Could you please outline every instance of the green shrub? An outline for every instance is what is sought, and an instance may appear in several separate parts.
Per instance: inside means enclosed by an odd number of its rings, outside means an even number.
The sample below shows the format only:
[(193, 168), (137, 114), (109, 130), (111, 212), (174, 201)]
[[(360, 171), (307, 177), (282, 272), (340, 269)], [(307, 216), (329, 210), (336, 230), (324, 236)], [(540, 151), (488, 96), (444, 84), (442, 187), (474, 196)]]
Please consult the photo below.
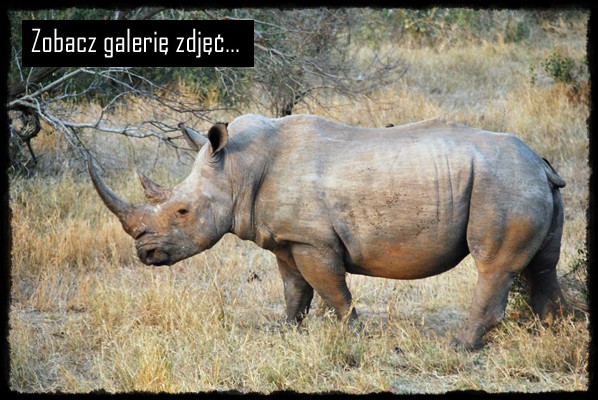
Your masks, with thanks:
[(505, 42), (517, 43), (521, 42), (529, 38), (531, 34), (531, 28), (528, 20), (525, 19), (517, 20), (512, 19), (507, 22), (505, 29)]
[(574, 83), (574, 72), (575, 62), (569, 57), (561, 55), (555, 48), (550, 54), (541, 64), (545, 73), (557, 82), (566, 83)]
[(579, 293), (584, 301), (587, 301), (588, 295), (587, 276), (588, 260), (587, 262), (588, 254), (587, 249), (583, 248), (578, 248), (576, 257), (570, 263), (569, 271), (563, 275), (562, 279), (567, 288)]

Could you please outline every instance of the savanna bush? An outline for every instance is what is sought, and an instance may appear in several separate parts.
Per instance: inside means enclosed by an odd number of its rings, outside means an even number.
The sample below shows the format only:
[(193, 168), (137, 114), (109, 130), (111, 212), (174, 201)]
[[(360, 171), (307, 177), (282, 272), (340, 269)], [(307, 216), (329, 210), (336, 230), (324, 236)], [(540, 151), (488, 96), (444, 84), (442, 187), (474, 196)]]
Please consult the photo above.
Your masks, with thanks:
[(550, 54), (547, 58), (543, 60), (541, 64), (545, 73), (557, 82), (566, 83), (574, 83), (574, 69), (576, 65), (572, 58), (563, 55), (555, 49)]

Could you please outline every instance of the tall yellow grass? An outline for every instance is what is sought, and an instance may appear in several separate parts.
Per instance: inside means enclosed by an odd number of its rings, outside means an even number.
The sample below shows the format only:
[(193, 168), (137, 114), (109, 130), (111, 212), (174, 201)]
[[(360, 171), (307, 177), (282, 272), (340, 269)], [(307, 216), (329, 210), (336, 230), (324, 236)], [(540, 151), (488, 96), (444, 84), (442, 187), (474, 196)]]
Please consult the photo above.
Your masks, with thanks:
[[(458, 267), (442, 275), (419, 281), (396, 281), (349, 275), (348, 281), (362, 317), (362, 330), (350, 329), (335, 321), (318, 298), (302, 329), (277, 329), (284, 312), (282, 285), (273, 255), (228, 234), (211, 250), (170, 267), (150, 268), (137, 261), (132, 241), (100, 201), (83, 170), (75, 168), (54, 177), (42, 174), (31, 178), (12, 178), (10, 189), (12, 216), (12, 281), (10, 315), (10, 388), (26, 392), (85, 392), (102, 389), (109, 391), (192, 392), (212, 390), (326, 392), (363, 393), (385, 391), (397, 393), (436, 393), (452, 390), (520, 391), (585, 390), (588, 384), (588, 322), (583, 310), (586, 305), (583, 270), (576, 272), (576, 280), (563, 280), (564, 293), (581, 312), (547, 328), (531, 317), (515, 297), (509, 302), (506, 321), (489, 334), (487, 347), (477, 353), (457, 352), (449, 343), (465, 319), (476, 278), (475, 266), (469, 257)], [(566, 217), (559, 273), (562, 277), (581, 261), (580, 250), (585, 248), (586, 209), (588, 200), (587, 129), (588, 105), (584, 97), (572, 97), (567, 86), (554, 84), (530, 85), (529, 66), (546, 57), (556, 39), (574, 58), (584, 56), (583, 37), (575, 34), (558, 39), (556, 35), (532, 48), (516, 44), (483, 44), (442, 49), (418, 48), (395, 49), (409, 64), (409, 72), (395, 85), (360, 99), (333, 98), (326, 102), (304, 104), (297, 112), (309, 112), (351, 124), (381, 127), (435, 117), (442, 117), (478, 127), (517, 134), (554, 165), (568, 182), (564, 190)], [(173, 153), (156, 149), (154, 141), (138, 141), (87, 132), (83, 135), (107, 167), (107, 181), (114, 190), (127, 199), (141, 201), (143, 192), (134, 180), (133, 165), (140, 165), (161, 183), (173, 184), (185, 174), (190, 166), (178, 163)], [(43, 135), (33, 143), (42, 163), (65, 148), (57, 136)], [(143, 117), (130, 108), (115, 116), (124, 120)], [(232, 120), (236, 115), (222, 113), (217, 119)], [(146, 162), (160, 151), (157, 164)]]

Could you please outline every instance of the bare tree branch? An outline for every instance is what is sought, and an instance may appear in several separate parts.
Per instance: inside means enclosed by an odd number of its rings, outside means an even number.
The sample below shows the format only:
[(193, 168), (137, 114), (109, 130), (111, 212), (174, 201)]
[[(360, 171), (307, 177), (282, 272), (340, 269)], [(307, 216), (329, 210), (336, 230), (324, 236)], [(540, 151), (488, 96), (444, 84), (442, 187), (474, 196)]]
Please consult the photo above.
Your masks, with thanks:
[(62, 67), (45, 67), (36, 71), (36, 73), (26, 79), (11, 86), (9, 93), (9, 98), (15, 98), (23, 95), (27, 90), (31, 86), (39, 83), (54, 73), (60, 70)]
[[(277, 116), (284, 116), (292, 113), (296, 105), (308, 98), (314, 100), (324, 92), (332, 92), (354, 97), (367, 94), (376, 88), (396, 82), (401, 76), (407, 65), (395, 57), (383, 57), (377, 52), (364, 57), (358, 52), (360, 46), (351, 42), (351, 31), (357, 23), (367, 17), (368, 11), (356, 9), (321, 9), (298, 9), (292, 10), (262, 9), (249, 15), (255, 22), (254, 32), (255, 68), (250, 74), (242, 75), (231, 69), (223, 68), (219, 70), (222, 82), (241, 82), (245, 80), (246, 85), (236, 85), (247, 93), (248, 84), (257, 88), (257, 93), (251, 100), (257, 103), (265, 96), (273, 113)], [(237, 10), (222, 12), (205, 12), (211, 19), (247, 19), (246, 12)], [(234, 91), (235, 87), (231, 85), (230, 90)]]
[(77, 75), (85, 70), (83, 67), (78, 69), (70, 72), (66, 74), (60, 78), (54, 81), (42, 88), (30, 94), (25, 95), (19, 98), (8, 103), (8, 108), (11, 108), (18, 103), (23, 104), (23, 102), (27, 102), (29, 100), (38, 97), (61, 84)]
[[(13, 114), (13, 121), (21, 121), (18, 126), (11, 122), (11, 134), (14, 140), (18, 137), (27, 147), (35, 163), (35, 156), (29, 142), (40, 130), (40, 120), (45, 122), (56, 132), (62, 135), (70, 146), (82, 157), (86, 157), (87, 149), (78, 135), (88, 129), (135, 138), (156, 138), (158, 143), (180, 151), (185, 148), (182, 135), (171, 137), (173, 133), (178, 131), (176, 124), (182, 120), (187, 121), (193, 118), (193, 125), (199, 120), (208, 120), (207, 115), (211, 111), (197, 103), (196, 99), (173, 89), (161, 86), (128, 68), (87, 68), (83, 67), (67, 72), (32, 92), (13, 99), (6, 105)], [(82, 98), (105, 87), (112, 87), (112, 91), (102, 107), (92, 113), (86, 105), (66, 100)], [(139, 106), (142, 112), (135, 114), (142, 120), (132, 121), (124, 126), (112, 115), (117, 106), (130, 103), (132, 101)], [(83, 87), (68, 89), (73, 79), (89, 75), (88, 83)]]

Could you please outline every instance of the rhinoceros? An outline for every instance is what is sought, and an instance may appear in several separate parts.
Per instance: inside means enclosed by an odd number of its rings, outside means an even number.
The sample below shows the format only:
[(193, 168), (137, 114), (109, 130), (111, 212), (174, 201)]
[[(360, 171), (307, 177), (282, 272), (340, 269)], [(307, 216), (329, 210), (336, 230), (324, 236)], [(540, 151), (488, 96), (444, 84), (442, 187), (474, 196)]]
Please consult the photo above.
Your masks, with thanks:
[(315, 290), (340, 319), (354, 321), (357, 316), (346, 281), (346, 273), (397, 279), (419, 279), (439, 274), (453, 268), (470, 253), (476, 263), (478, 278), (467, 321), (455, 342), (466, 349), (479, 349), (484, 334), (502, 319), (513, 277), (525, 271), (530, 283), (532, 309), (544, 320), (564, 312), (566, 303), (558, 283), (556, 272), (563, 226), (563, 202), (559, 189), (566, 185), (553, 167), (514, 135), (485, 131), (437, 118), (393, 127), (377, 129), (349, 126), (311, 115), (296, 115), (273, 119), (257, 115), (242, 115), (229, 124), (215, 123), (204, 136), (181, 124), (186, 140), (198, 152), (189, 176), (171, 190), (140, 176), (150, 204), (133, 205), (121, 199), (102, 181), (91, 160), (88, 165), (93, 184), (107, 207), (118, 217), (125, 231), (134, 238), (139, 258), (146, 265), (170, 265), (211, 248), (228, 232), (274, 253), (284, 285), (287, 322), (299, 324), (307, 314)]

